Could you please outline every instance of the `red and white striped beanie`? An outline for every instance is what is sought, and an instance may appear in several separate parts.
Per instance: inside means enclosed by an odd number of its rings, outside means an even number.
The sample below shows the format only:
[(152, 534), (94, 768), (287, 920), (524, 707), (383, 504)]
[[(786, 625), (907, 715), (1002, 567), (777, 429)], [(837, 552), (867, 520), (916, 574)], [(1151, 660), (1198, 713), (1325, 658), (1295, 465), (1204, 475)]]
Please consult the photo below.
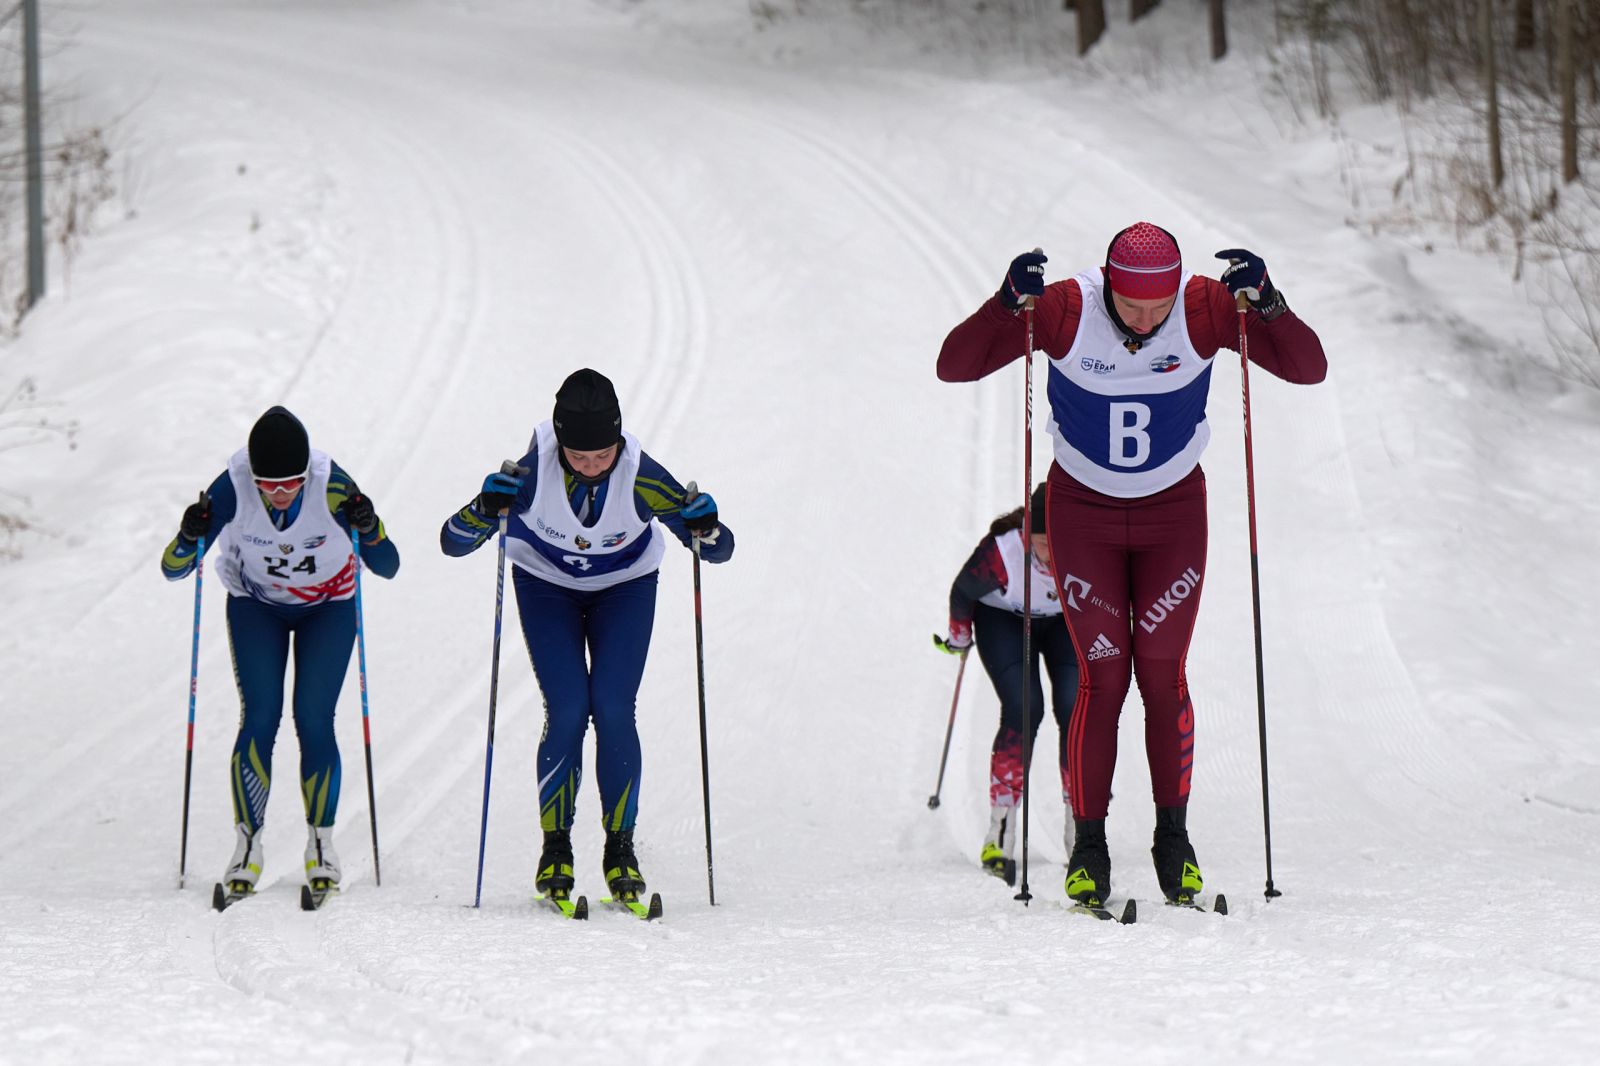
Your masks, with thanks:
[(1175, 239), (1163, 229), (1146, 222), (1139, 222), (1120, 232), (1113, 240), (1108, 250), (1106, 269), (1108, 282), (1113, 292), (1130, 299), (1164, 299), (1176, 295), (1181, 275), (1181, 258)]

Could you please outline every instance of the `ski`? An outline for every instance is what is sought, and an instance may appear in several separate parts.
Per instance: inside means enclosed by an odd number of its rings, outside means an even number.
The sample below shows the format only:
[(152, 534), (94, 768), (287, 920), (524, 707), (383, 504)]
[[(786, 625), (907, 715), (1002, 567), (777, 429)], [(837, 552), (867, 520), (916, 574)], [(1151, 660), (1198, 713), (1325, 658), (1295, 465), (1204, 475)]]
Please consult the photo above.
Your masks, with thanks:
[(586, 897), (582, 895), (572, 898), (566, 889), (554, 890), (548, 894), (539, 894), (534, 897), (542, 906), (573, 920), (586, 920), (588, 916), (588, 903)]
[(253, 894), (253, 887), (248, 882), (236, 881), (226, 885), (219, 882), (214, 885), (212, 901), (213, 908), (218, 912), (222, 912), (235, 903)]
[(1219, 893), (1214, 898), (1210, 908), (1196, 898), (1185, 901), (1166, 901), (1166, 905), (1175, 909), (1182, 909), (1213, 913), (1224, 917), (1229, 913), (1227, 901), (1225, 895)]
[(1119, 924), (1135, 924), (1137, 920), (1137, 912), (1136, 901), (1128, 898), (1120, 916), (1116, 914), (1107, 906), (1094, 906), (1082, 903), (1069, 903), (1068, 908), (1069, 912), (1091, 916), (1102, 921), (1113, 921)]
[(310, 884), (301, 886), (300, 907), (302, 911), (319, 911), (330, 897), (338, 894), (339, 889), (336, 883), (323, 879), (317, 879)]
[(659, 893), (652, 893), (647, 904), (639, 900), (636, 894), (628, 893), (616, 898), (608, 897), (600, 899), (600, 903), (612, 909), (628, 913), (642, 920), (651, 921), (661, 918), (663, 913), (662, 901)]
[(1009, 886), (1015, 887), (1017, 879), (1017, 862), (1013, 859), (999, 859), (983, 864), (983, 869), (991, 876), (1001, 879)]

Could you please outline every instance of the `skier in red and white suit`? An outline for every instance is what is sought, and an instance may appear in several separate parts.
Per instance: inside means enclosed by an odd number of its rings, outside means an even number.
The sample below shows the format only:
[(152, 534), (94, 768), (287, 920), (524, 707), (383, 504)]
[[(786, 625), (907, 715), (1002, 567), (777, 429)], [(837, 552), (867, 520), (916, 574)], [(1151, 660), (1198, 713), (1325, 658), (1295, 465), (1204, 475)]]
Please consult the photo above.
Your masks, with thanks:
[(1250, 361), (1288, 382), (1313, 385), (1326, 377), (1326, 359), (1316, 334), (1287, 307), (1258, 256), (1239, 248), (1217, 254), (1230, 262), (1220, 281), (1184, 272), (1176, 240), (1165, 230), (1142, 221), (1115, 235), (1103, 266), (1045, 286), (1042, 251), (1015, 258), (1000, 290), (946, 338), (936, 366), (941, 381), (975, 381), (1016, 360), (1027, 347), (1023, 303), (1033, 297), (1035, 345), (1050, 358), (1047, 386), (1055, 460), (1048, 477), (1047, 529), (1055, 570), (1080, 666), (1080, 683), (1067, 743), (1075, 831), (1065, 890), (1078, 903), (1103, 907), (1110, 890), (1110, 862), (1104, 831), (1116, 754), (1118, 720), (1132, 677), (1137, 677), (1146, 712), (1145, 737), (1157, 814), (1152, 853), (1161, 890), (1172, 902), (1192, 902), (1204, 883), (1185, 827), (1196, 731), (1184, 665), (1204, 580), (1207, 537), (1204, 476), (1198, 461), (1210, 436), (1205, 411), (1215, 353), (1239, 345), (1236, 294), (1247, 296), (1246, 331)]

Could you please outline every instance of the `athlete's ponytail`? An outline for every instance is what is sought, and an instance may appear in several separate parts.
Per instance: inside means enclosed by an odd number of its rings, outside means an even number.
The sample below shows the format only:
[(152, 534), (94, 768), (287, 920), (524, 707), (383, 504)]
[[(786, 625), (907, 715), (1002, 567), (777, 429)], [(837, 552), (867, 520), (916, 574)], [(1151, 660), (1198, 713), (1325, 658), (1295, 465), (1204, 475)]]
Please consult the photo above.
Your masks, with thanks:
[(998, 537), (1008, 532), (1021, 529), (1023, 518), (1023, 507), (1018, 507), (1013, 510), (997, 516), (992, 522), (989, 529), (990, 535)]
[[(997, 537), (1011, 531), (1021, 529), (1023, 522), (1024, 510), (1021, 506), (1000, 515), (991, 522), (989, 534)], [(1045, 532), (1045, 509), (1047, 494), (1046, 483), (1040, 483), (1035, 489), (1031, 503), (1032, 532), (1041, 534)]]

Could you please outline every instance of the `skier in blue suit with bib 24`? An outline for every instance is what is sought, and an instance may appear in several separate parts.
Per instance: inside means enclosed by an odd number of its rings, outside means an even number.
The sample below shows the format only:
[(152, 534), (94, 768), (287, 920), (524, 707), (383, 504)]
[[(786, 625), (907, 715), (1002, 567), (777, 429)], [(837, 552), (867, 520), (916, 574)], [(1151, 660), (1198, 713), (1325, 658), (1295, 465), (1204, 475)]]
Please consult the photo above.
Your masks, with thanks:
[[(200, 551), (218, 549), (220, 578), (228, 593), (226, 618), (241, 711), (230, 775), (237, 846), (223, 880), (229, 892), (242, 895), (254, 890), (264, 863), (261, 837), (271, 780), (274, 747), (283, 709), (286, 668), (292, 649), (294, 660), (293, 719), (300, 746), (300, 781), (308, 829), (305, 866), (308, 883), (322, 889), (337, 888), (342, 871), (333, 844), (333, 829), (340, 793), (341, 763), (334, 732), (335, 711), (356, 633), (356, 572), (358, 565), (386, 579), (396, 575), (401, 560), (370, 500), (330, 456), (310, 447), (307, 429), (289, 410), (277, 405), (264, 413), (252, 428), (247, 443), (183, 515), (179, 531), (162, 556), (162, 571), (169, 580), (182, 579), (197, 568)], [(361, 538), (360, 562), (352, 552), (352, 533)]]
[(447, 555), (462, 557), (492, 538), (502, 513), (508, 514), (507, 551), (526, 645), (545, 701), (547, 719), (537, 758), (542, 846), (535, 889), (550, 896), (567, 896), (575, 884), (570, 832), (581, 778), (582, 741), (591, 718), (596, 730), (596, 769), (606, 836), (602, 865), (612, 898), (637, 900), (645, 887), (632, 843), (639, 799), (641, 752), (634, 711), (653, 629), (658, 571), (666, 546), (657, 526), (662, 524), (687, 547), (698, 541), (701, 557), (712, 564), (727, 561), (734, 551), (733, 533), (719, 522), (716, 503), (709, 494), (688, 491), (622, 428), (620, 406), (612, 382), (591, 368), (571, 374), (558, 390), (552, 419), (539, 425), (515, 475), (497, 471), (486, 478), (479, 495), (441, 528), (441, 547)]

